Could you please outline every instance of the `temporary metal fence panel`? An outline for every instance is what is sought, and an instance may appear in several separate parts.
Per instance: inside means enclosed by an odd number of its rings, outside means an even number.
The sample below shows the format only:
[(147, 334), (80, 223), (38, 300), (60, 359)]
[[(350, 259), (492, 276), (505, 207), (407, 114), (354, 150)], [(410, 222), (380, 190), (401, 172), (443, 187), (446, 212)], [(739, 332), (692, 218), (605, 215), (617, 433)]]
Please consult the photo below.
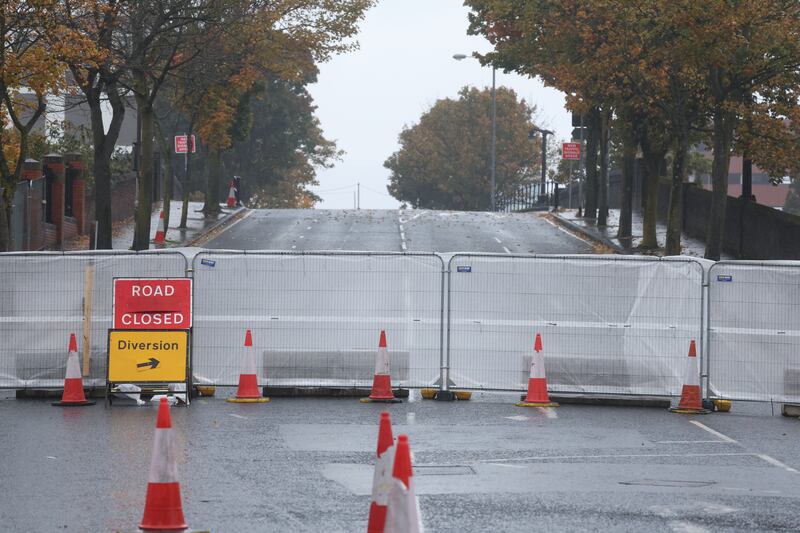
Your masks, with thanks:
[(745, 262), (731, 261), (714, 264), (709, 273), (709, 392), (712, 397), (733, 399), (800, 403), (800, 262)]
[(288, 253), (203, 252), (194, 257), (195, 307), (193, 348), (195, 381), (227, 385), (237, 385), (245, 330), (252, 329), (260, 384), (272, 386), (302, 386), (363, 387), (371, 385), (380, 330), (386, 330), (394, 385), (415, 387), (433, 384), (439, 379), (441, 363), (443, 261), (432, 254)]
[(63, 386), (70, 333), (75, 333), (78, 340), (79, 355), (82, 362), (83, 341), (84, 296), (88, 268), (92, 275), (92, 303), (90, 371), (84, 378), (84, 386), (104, 386), (107, 345), (107, 330), (112, 327), (112, 280), (116, 277), (184, 277), (188, 264), (183, 254), (172, 252), (135, 252), (81, 253), (20, 253), (0, 254), (0, 370), (0, 388), (59, 388)]
[(685, 372), (688, 346), (693, 338), (702, 341), (703, 265), (690, 259), (664, 259), (611, 256), (522, 256), (457, 254), (450, 259), (449, 320), (448, 326), (449, 380), (457, 388), (516, 390), (525, 390), (536, 332), (542, 334), (548, 383), (552, 391), (576, 393), (670, 395), (679, 394)]

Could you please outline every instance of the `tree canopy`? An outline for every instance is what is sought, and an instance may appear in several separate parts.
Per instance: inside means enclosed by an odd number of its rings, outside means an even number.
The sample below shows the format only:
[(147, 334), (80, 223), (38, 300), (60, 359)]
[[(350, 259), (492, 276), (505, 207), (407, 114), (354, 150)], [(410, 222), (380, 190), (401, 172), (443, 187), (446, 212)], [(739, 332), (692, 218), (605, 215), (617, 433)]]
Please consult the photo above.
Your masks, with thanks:
[[(464, 210), (488, 210), (491, 203), (490, 163), (491, 159), (491, 89), (464, 88), (460, 91), (457, 99), (440, 99), (421, 117), (419, 123), (403, 129), (399, 136), (400, 149), (389, 157), (383, 165), (392, 172), (388, 189), (394, 198), (418, 208)], [(522, 185), (538, 180), (539, 141), (529, 139), (529, 132), (534, 125), (532, 119), (535, 109), (519, 99), (513, 90), (499, 86), (496, 92), (496, 190), (498, 194), (510, 194)]]

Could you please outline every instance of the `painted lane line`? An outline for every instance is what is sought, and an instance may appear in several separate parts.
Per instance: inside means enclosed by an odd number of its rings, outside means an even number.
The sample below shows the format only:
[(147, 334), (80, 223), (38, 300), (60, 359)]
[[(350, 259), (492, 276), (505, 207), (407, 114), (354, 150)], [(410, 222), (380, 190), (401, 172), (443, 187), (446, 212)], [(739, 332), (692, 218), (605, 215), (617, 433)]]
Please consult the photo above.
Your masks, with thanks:
[(656, 441), (655, 444), (696, 444), (713, 443), (720, 444), (724, 443), (728, 443), (727, 441), (715, 440), (689, 440), (685, 441)]
[(306, 229), (309, 230), (311, 229), (311, 226), (307, 226)]
[(757, 454), (746, 452), (740, 452), (738, 453), (696, 453), (664, 454), (611, 454), (589, 455), (548, 456), (535, 456), (501, 459), (488, 459), (478, 460), (475, 462), (503, 462), (526, 461), (541, 461), (564, 460), (589, 459), (637, 458), (654, 458), (677, 457), (746, 457), (759, 456)]
[(791, 467), (780, 461), (765, 454), (753, 454), (765, 461), (777, 467), (793, 473), (798, 473), (798, 470)]
[(710, 530), (700, 525), (690, 522), (681, 520), (681, 521), (674, 520), (667, 523), (671, 530), (675, 533), (710, 533)]
[(524, 415), (517, 415), (513, 416), (503, 417), (510, 420), (521, 421), (529, 420), (529, 417), (528, 417)]
[(709, 427), (697, 421), (691, 420), (690, 423), (708, 432), (717, 437), (723, 441), (730, 443), (739, 443), (735, 440)]
[(301, 235), (300, 234), (299, 239), (304, 239), (304, 237), (305, 236)]
[(568, 235), (582, 242), (591, 246), (594, 246), (594, 243), (575, 234), (564, 228), (558, 224), (553, 222), (546, 217), (542, 217), (547, 223)]
[(551, 408), (547, 407), (538, 407), (537, 410), (541, 412), (549, 419), (556, 419), (559, 417), (558, 416), (555, 410)]
[(401, 244), (402, 251), (407, 251), (407, 246), (405, 241), (404, 240)]
[(524, 469), (528, 467), (521, 465), (517, 465), (498, 463), (488, 463), (488, 465), (500, 467), (514, 468), (519, 469)]
[(247, 417), (241, 415), (230, 413), (229, 412), (229, 416), (241, 419), (247, 419)]
[(499, 238), (495, 236), (494, 239), (498, 244), (502, 244), (502, 242)]
[(296, 245), (294, 245), (290, 248), (295, 249), (296, 249)]
[(503, 246), (503, 248), (505, 252), (505, 253), (509, 254), (513, 253), (505, 246)]

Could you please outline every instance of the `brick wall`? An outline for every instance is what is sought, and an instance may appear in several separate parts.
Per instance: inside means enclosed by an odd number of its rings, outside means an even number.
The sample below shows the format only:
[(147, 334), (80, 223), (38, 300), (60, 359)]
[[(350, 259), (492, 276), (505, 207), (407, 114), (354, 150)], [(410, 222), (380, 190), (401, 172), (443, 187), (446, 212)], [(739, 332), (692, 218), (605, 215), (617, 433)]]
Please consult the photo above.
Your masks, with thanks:
[[(111, 189), (111, 204), (112, 222), (116, 222), (133, 216), (136, 197), (136, 179), (134, 174), (123, 179), (112, 182)], [(94, 188), (86, 188), (84, 195), (85, 201), (85, 214), (86, 226), (87, 232), (90, 223), (95, 220)]]

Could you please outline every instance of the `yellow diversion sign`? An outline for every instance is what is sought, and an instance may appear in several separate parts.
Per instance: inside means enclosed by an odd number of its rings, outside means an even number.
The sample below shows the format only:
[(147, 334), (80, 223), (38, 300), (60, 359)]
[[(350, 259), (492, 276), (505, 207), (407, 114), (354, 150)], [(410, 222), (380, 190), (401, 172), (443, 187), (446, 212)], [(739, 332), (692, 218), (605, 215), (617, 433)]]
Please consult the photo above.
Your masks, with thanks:
[(163, 382), (180, 382), (187, 380), (188, 332), (163, 330), (154, 331), (142, 330), (109, 330), (108, 381), (116, 383)]

